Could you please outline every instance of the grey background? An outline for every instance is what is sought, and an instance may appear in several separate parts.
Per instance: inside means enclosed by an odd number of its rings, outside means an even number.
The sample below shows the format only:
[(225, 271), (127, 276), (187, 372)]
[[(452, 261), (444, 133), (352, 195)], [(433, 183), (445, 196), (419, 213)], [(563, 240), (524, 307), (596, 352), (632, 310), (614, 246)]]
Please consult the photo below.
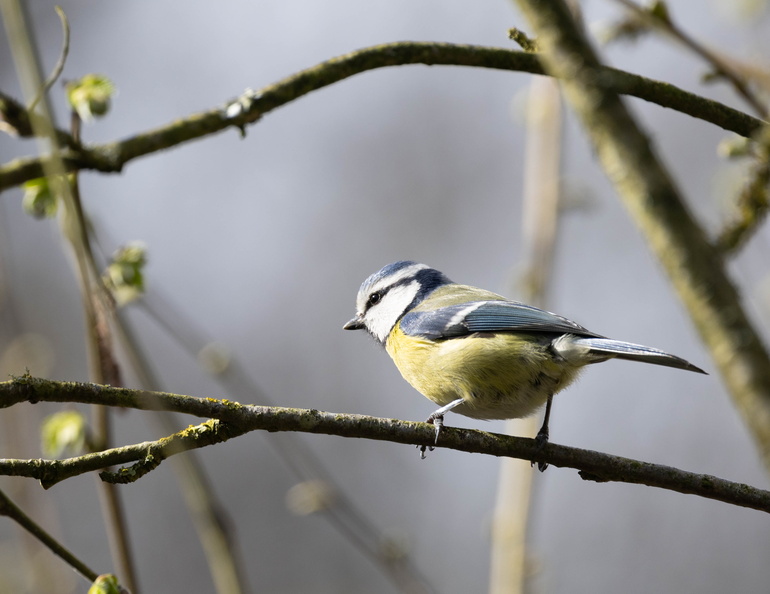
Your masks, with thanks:
[[(107, 252), (132, 239), (147, 243), (149, 299), (160, 293), (205, 332), (228, 346), (262, 389), (281, 405), (421, 420), (433, 407), (402, 380), (386, 355), (363, 335), (342, 332), (361, 280), (387, 262), (405, 258), (427, 262), (456, 280), (515, 296), (521, 253), (520, 222), (524, 129), (518, 112), (530, 75), (463, 68), (412, 66), (366, 72), (271, 112), (241, 139), (235, 130), (132, 162), (121, 175), (82, 174), (83, 199)], [(98, 71), (112, 78), (120, 91), (109, 116), (83, 132), (88, 142), (112, 141), (224, 103), (249, 87), (258, 88), (328, 58), (369, 45), (396, 40), (431, 40), (513, 47), (506, 28), (527, 25), (508, 3), (423, 0), (178, 3), (140, 1), (116, 3), (60, 0), (72, 24), (72, 45), (64, 79)], [(770, 531), (764, 514), (641, 486), (585, 483), (571, 470), (552, 469), (537, 477), (531, 545), (537, 592), (766, 592)], [(322, 436), (299, 436), (326, 462), (338, 484), (375, 525), (407, 547), (415, 562), (441, 593), (481, 592), (487, 588), (490, 524), (499, 460), (442, 450), (421, 461), (412, 447)], [(766, 488), (769, 484), (748, 436), (715, 373), (707, 377), (621, 361), (589, 369), (578, 383), (557, 397), (552, 424), (553, 441), (717, 475)], [(602, 334), (667, 349), (713, 372), (713, 366), (660, 268), (597, 165), (578, 125), (567, 119), (564, 181), (570, 198), (588, 206), (565, 214), (548, 307)], [(254, 592), (393, 592), (393, 587), (322, 516), (296, 517), (286, 509), (284, 496), (295, 480), (267, 445), (271, 435), (254, 434), (199, 452), (235, 527)], [(36, 222), (22, 213), (19, 189), (0, 198), (4, 348), (18, 332), (38, 332), (50, 345), (51, 365), (26, 360), (3, 373), (29, 371), (60, 379), (87, 380), (81, 309), (72, 267), (55, 222)], [(143, 592), (211, 591), (211, 582), (171, 470), (168, 463), (124, 491)], [(630, 100), (700, 220), (715, 231), (736, 186), (738, 170), (717, 158), (715, 145), (728, 134), (700, 121)], [(80, 477), (43, 492), (33, 481), (2, 479), (3, 487), (92, 566), (103, 572), (112, 570), (92, 477)], [(720, 2), (670, 2), (674, 14), (699, 39), (767, 63), (767, 19), (737, 20)], [(604, 52), (611, 64), (742, 106), (724, 86), (700, 87), (703, 64), (670, 44), (648, 39), (637, 45), (616, 45)], [(128, 311), (167, 390), (200, 396), (224, 394), (142, 310)], [(53, 574), (59, 592), (83, 591), (83, 585), (46, 552), (20, 546), (8, 520), (0, 522), (0, 587), (17, 592), (24, 562)], [(756, 321), (767, 332), (766, 235), (764, 229), (730, 268)], [(10, 455), (36, 457), (38, 419), (54, 407), (3, 410), (3, 431), (27, 446)], [(60, 32), (52, 1), (32, 0), (28, 2), (46, 70), (58, 57)], [(116, 415), (116, 439), (126, 443), (159, 437), (145, 412)], [(20, 96), (6, 42), (0, 46), (0, 87)], [(590, 28), (618, 14), (613, 2), (583, 2)], [(0, 137), (1, 162), (35, 151), (34, 143)], [(504, 425), (451, 416), (446, 424), (500, 431)], [(58, 86), (53, 95), (61, 125), (67, 121)], [(232, 398), (259, 404), (258, 398), (245, 392)]]

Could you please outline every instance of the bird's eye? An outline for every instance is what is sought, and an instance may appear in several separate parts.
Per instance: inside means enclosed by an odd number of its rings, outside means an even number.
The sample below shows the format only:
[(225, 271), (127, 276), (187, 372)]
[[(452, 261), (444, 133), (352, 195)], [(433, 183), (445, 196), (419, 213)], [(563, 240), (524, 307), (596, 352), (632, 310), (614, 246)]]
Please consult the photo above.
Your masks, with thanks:
[(371, 294), (368, 299), (368, 306), (372, 306), (376, 304), (381, 300), (382, 294), (378, 291)]

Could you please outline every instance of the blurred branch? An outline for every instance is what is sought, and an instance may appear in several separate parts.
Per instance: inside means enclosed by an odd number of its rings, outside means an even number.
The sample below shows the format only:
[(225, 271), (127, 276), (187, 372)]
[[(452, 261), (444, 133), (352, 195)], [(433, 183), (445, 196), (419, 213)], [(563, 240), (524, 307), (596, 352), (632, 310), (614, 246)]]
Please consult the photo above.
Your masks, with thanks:
[(757, 159), (749, 171), (748, 180), (740, 191), (733, 209), (733, 214), (716, 239), (716, 247), (724, 254), (735, 254), (746, 242), (766, 218), (770, 204), (770, 127), (764, 127), (756, 142)]
[[(165, 126), (112, 143), (79, 148), (68, 142), (69, 149), (62, 152), (61, 161), (66, 172), (86, 169), (109, 173), (119, 173), (125, 164), (139, 157), (150, 154), (233, 127), (242, 130), (271, 111), (309, 93), (363, 72), (377, 68), (411, 64), (467, 66), (545, 74), (537, 54), (497, 48), (429, 42), (402, 42), (369, 47), (321, 63), (257, 91), (250, 90), (221, 107), (179, 119)], [(762, 121), (722, 104), (685, 91), (672, 85), (607, 67), (597, 69), (597, 75), (604, 85), (618, 93), (631, 95), (709, 122), (743, 136), (749, 136), (762, 126)], [(0, 191), (42, 176), (49, 157), (28, 157), (15, 160), (0, 166)]]
[[(554, 79), (536, 77), (531, 81), (526, 104), (526, 136), (521, 225), (520, 234), (522, 241), (522, 270), (517, 282), (522, 300), (542, 308), (546, 306), (546, 295), (551, 278), (558, 235), (562, 170), (562, 102), (558, 82)], [(531, 517), (534, 486), (532, 465), (523, 460), (504, 458), (500, 465), (492, 534), (490, 585), (489, 591), (493, 594), (520, 594), (528, 591), (529, 563), (527, 541), (528, 525)], [(538, 415), (505, 421), (505, 432), (510, 435), (534, 435), (542, 419)]]
[(6, 516), (14, 521), (25, 530), (34, 536), (37, 540), (62, 559), (91, 583), (97, 578), (98, 574), (92, 570), (76, 557), (41, 527), (28, 516), (0, 490), (0, 516)]
[(758, 162), (750, 173), (749, 179), (742, 189), (736, 201), (734, 215), (719, 235), (716, 241), (716, 247), (725, 254), (734, 254), (747, 241), (765, 219), (770, 205), (770, 197), (768, 193), (768, 186), (770, 182), (770, 161)]
[[(322, 484), (329, 495), (327, 503), (315, 511), (322, 512), (335, 529), (346, 538), (356, 550), (371, 561), (376, 568), (384, 573), (404, 594), (429, 594), (436, 591), (414, 564), (409, 554), (402, 550), (395, 554), (398, 545), (388, 546), (389, 538), (378, 529), (347, 495), (345, 490), (331, 475), (316, 452), (296, 435), (287, 432), (280, 435), (273, 435), (265, 442), (303, 485)], [(177, 344), (200, 362), (201, 356), (214, 341), (203, 335), (198, 322), (184, 315), (179, 307), (166, 301), (156, 289), (137, 303)], [(229, 394), (242, 396), (269, 406), (273, 405), (272, 399), (244, 371), (236, 356), (227, 354), (225, 364), (221, 366), (206, 366), (213, 378)], [(184, 460), (186, 456), (177, 458)]]
[(28, 108), (28, 112), (34, 112), (35, 107), (39, 103), (43, 96), (51, 87), (56, 81), (62, 73), (69, 52), (70, 42), (70, 29), (68, 20), (63, 10), (57, 4), (54, 8), (61, 21), (63, 37), (62, 47), (59, 58), (52, 72), (38, 91), (37, 95), (33, 99)]
[(638, 5), (631, 0), (614, 0), (633, 12), (635, 16), (647, 24), (669, 35), (707, 62), (713, 69), (715, 74), (727, 80), (735, 90), (751, 107), (759, 116), (763, 117), (767, 116), (767, 107), (755, 96), (742, 76), (732, 66), (729, 61), (696, 40), (674, 22), (665, 3), (659, 0), (652, 5), (657, 9), (648, 9)]
[[(8, 407), (21, 402), (73, 402), (149, 410), (167, 410), (210, 418), (206, 422), (160, 440), (116, 448), (64, 460), (30, 460), (0, 459), (0, 474), (37, 478), (47, 487), (64, 478), (113, 465), (141, 461), (134, 471), (142, 472), (142, 466), (157, 467), (157, 459), (193, 448), (212, 445), (253, 430), (294, 431), (354, 438), (362, 438), (431, 447), (435, 439), (435, 428), (430, 424), (349, 414), (339, 414), (303, 409), (243, 405), (230, 401), (71, 382), (60, 382), (24, 376), (0, 384), (0, 407)], [(614, 481), (642, 484), (699, 496), (770, 513), (770, 492), (708, 475), (692, 473), (669, 467), (551, 443), (539, 448), (533, 439), (514, 437), (479, 431), (445, 427), (439, 438), (439, 446), (460, 451), (518, 458), (578, 469), (582, 478), (602, 482)], [(131, 469), (120, 472), (130, 476)]]
[[(216, 592), (223, 594), (241, 594), (248, 591), (232, 530), (233, 522), (226, 508), (218, 498), (199, 458), (191, 454), (174, 458), (179, 487), (205, 553)], [(147, 389), (158, 389), (159, 383), (150, 364), (122, 310), (117, 309), (112, 311), (116, 335), (131, 366), (138, 378), (141, 386)], [(178, 425), (176, 417), (170, 412), (160, 412), (151, 419), (162, 433), (173, 433)]]
[[(78, 191), (77, 177), (71, 182), (64, 174), (65, 169), (52, 114), (45, 92), (49, 83), (43, 82), (37, 49), (24, 12), (25, 8), (18, 0), (4, 0), (0, 6), (15, 62), (16, 70), (24, 94), (31, 98), (30, 105), (40, 104), (39, 116), (31, 117), (29, 122), (42, 151), (48, 143), (51, 156), (43, 167), (43, 173), (51, 186), (61, 198), (66, 210), (64, 229), (74, 253), (85, 313), (86, 331), (92, 380), (120, 384), (119, 371), (115, 361), (106, 313), (110, 306), (109, 296), (104, 289), (93, 259)], [(114, 486), (101, 482), (98, 487), (113, 557), (120, 570), (122, 580), (131, 591), (138, 592), (135, 569), (128, 540), (127, 527), (119, 493)], [(94, 434), (98, 447), (107, 447), (109, 443), (109, 429), (108, 408), (97, 406), (94, 410)], [(59, 8), (57, 11), (65, 29), (65, 46), (60, 62), (66, 57), (69, 37), (67, 19)], [(79, 120), (73, 120), (72, 137), (77, 144), (79, 140)]]
[[(77, 173), (72, 176), (71, 191), (62, 196), (65, 209), (64, 234), (72, 249), (77, 267), (77, 275), (84, 312), (85, 330), (91, 381), (118, 386), (122, 385), (121, 372), (115, 353), (110, 320), (114, 315), (114, 303), (111, 295), (107, 290), (98, 271), (90, 241), (85, 214), (80, 196), (78, 177)], [(128, 588), (133, 592), (138, 592), (135, 563), (129, 540), (125, 511), (120, 492), (108, 481), (97, 481), (101, 505), (113, 557)], [(99, 450), (111, 446), (112, 438), (110, 408), (97, 404), (92, 406), (92, 441)], [(72, 135), (79, 142), (81, 121), (77, 114), (72, 112)]]
[[(27, 138), (39, 134), (45, 123), (34, 123), (34, 120), (44, 117), (36, 113), (35, 109), (45, 94), (61, 75), (69, 52), (70, 40), (70, 29), (68, 19), (62, 9), (57, 4), (54, 8), (61, 21), (63, 37), (62, 47), (59, 58), (53, 70), (45, 82), (41, 82), (27, 109), (19, 102), (0, 91), (0, 131)], [(81, 149), (80, 144), (73, 139), (71, 134), (58, 129), (54, 131), (59, 143), (74, 149)]]
[[(0, 132), (24, 138), (30, 138), (36, 135), (35, 130), (40, 125), (33, 125), (33, 120), (41, 118), (39, 114), (30, 112), (17, 100), (0, 91)], [(56, 128), (53, 132), (59, 145), (68, 147), (74, 151), (79, 151), (84, 148), (72, 136), (69, 132)]]
[(744, 310), (737, 290), (728, 276), (721, 255), (709, 241), (704, 231), (693, 218), (664, 166), (653, 151), (648, 138), (641, 130), (617, 93), (602, 83), (602, 68), (595, 53), (579, 29), (563, 1), (518, 0), (518, 4), (531, 23), (544, 50), (543, 58), (548, 68), (561, 78), (565, 93), (592, 140), (601, 163), (668, 275), (698, 330), (754, 439), (766, 468), (770, 471), (770, 356)]

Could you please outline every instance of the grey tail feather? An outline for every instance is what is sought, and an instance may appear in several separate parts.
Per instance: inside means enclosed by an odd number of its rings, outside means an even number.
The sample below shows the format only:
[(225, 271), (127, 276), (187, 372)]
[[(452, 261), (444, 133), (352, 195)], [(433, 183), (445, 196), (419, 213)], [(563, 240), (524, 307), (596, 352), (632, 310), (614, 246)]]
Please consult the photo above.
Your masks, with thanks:
[(653, 364), (691, 371), (709, 375), (704, 370), (679, 357), (654, 348), (626, 342), (603, 338), (580, 337), (576, 339), (575, 343), (588, 348), (594, 354), (605, 354), (610, 358), (614, 358), (645, 362)]

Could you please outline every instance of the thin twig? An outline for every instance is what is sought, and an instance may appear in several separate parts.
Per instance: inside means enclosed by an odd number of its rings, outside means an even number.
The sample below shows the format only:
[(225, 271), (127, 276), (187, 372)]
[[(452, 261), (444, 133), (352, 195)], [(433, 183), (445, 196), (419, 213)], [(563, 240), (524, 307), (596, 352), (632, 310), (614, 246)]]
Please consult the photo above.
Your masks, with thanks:
[[(122, 384), (121, 373), (115, 354), (110, 321), (114, 306), (111, 296), (106, 289), (99, 273), (90, 241), (87, 224), (79, 189), (79, 177), (76, 171), (71, 180), (70, 189), (63, 197), (67, 225), (65, 236), (74, 253), (77, 277), (84, 310), (86, 343), (92, 381), (118, 386)], [(121, 493), (109, 482), (99, 481), (97, 487), (112, 555), (122, 580), (131, 592), (138, 593), (136, 566), (129, 539), (127, 522)], [(110, 409), (97, 404), (92, 406), (92, 440), (98, 449), (106, 449), (112, 443)], [(71, 133), (76, 142), (80, 142), (82, 121), (73, 109), (71, 117)]]
[[(344, 489), (338, 484), (311, 447), (290, 432), (270, 437), (266, 442), (301, 483), (322, 482), (333, 494), (331, 503), (323, 510), (329, 522), (403, 592), (409, 594), (429, 594), (436, 591), (406, 553), (395, 557), (384, 549), (383, 544), (388, 539), (347, 496)], [(194, 358), (198, 356), (203, 348), (213, 341), (203, 336), (195, 321), (183, 315), (181, 308), (166, 302), (157, 290), (137, 303), (170, 337)], [(244, 372), (236, 357), (232, 357), (224, 371), (214, 375), (214, 379), (231, 395), (247, 395), (250, 400), (272, 405), (272, 399), (257, 385)]]
[[(65, 175), (61, 148), (57, 143), (57, 136), (51, 110), (44, 92), (37, 98), (37, 93), (44, 85), (36, 49), (32, 41), (32, 34), (25, 19), (24, 8), (18, 0), (8, 0), (0, 3), (6, 28), (8, 32), (19, 78), (25, 95), (38, 99), (40, 110), (39, 117), (30, 117), (30, 123), (41, 147), (48, 143), (51, 156), (46, 162), (42, 172), (48, 179), (50, 184), (61, 197), (69, 215), (67, 219), (72, 232), (69, 237), (75, 254), (82, 289), (91, 357), (92, 377), (108, 382), (116, 378), (110, 347), (104, 339), (103, 324), (98, 323), (103, 319), (100, 299), (106, 294), (93, 289), (100, 279), (91, 269), (93, 263), (88, 246), (84, 218), (77, 194), (77, 184), (70, 185)], [(126, 526), (118, 494), (111, 485), (101, 485), (108, 517), (107, 525), (117, 564), (121, 570), (121, 581), (136, 594), (136, 579), (126, 533)], [(76, 140), (79, 133), (76, 128), (71, 134)], [(97, 414), (96, 418), (101, 419), (104, 414)], [(107, 438), (96, 433), (99, 439)]]
[[(179, 119), (165, 126), (112, 143), (64, 151), (61, 158), (65, 171), (85, 169), (117, 174), (131, 160), (232, 128), (243, 130), (269, 112), (309, 93), (363, 72), (378, 68), (413, 64), (466, 66), (544, 74), (539, 55), (505, 49), (455, 44), (420, 42), (402, 42), (370, 47), (326, 61), (257, 91), (250, 90), (221, 107)], [(706, 121), (742, 136), (750, 136), (763, 125), (763, 121), (722, 104), (685, 91), (673, 85), (603, 66), (597, 71), (603, 84), (618, 93), (631, 95)], [(0, 192), (41, 176), (48, 157), (17, 159), (0, 166)]]
[[(522, 270), (517, 283), (522, 300), (540, 307), (546, 307), (546, 294), (551, 278), (558, 233), (561, 186), (562, 120), (562, 104), (558, 82), (553, 79), (537, 77), (531, 81), (526, 103), (526, 136), (521, 225), (516, 234), (522, 238)], [(532, 465), (523, 460), (503, 459), (500, 467), (493, 522), (490, 579), (490, 592), (497, 594), (520, 594), (527, 591), (529, 572), (528, 535), (535, 486)], [(534, 417), (506, 421), (505, 432), (511, 435), (534, 435), (542, 418)]]
[(767, 108), (754, 94), (748, 86), (745, 80), (717, 53), (709, 49), (678, 26), (668, 15), (664, 18), (655, 16), (631, 0), (614, 0), (635, 13), (635, 15), (656, 28), (668, 34), (710, 64), (716, 73), (731, 83), (735, 90), (751, 107), (760, 117), (766, 117), (768, 113)]
[[(179, 487), (203, 548), (216, 591), (221, 594), (242, 594), (249, 590), (242, 570), (236, 545), (230, 529), (232, 523), (226, 508), (219, 500), (199, 459), (193, 454), (174, 458)], [(143, 388), (154, 390), (158, 389), (159, 383), (134, 334), (131, 326), (119, 310), (114, 310), (115, 333), (125, 355)], [(153, 415), (154, 426), (166, 434), (174, 432), (178, 424), (172, 413), (159, 411), (159, 415)]]
[(0, 492), (0, 515), (5, 516), (11, 519), (32, 535), (41, 543), (58, 556), (90, 582), (93, 582), (99, 575), (91, 569), (83, 562), (56, 540), (46, 531), (28, 516), (14, 503), (10, 499), (1, 489)]
[[(64, 460), (30, 460), (0, 459), (0, 474), (37, 478), (48, 486), (68, 477), (117, 464), (123, 464), (147, 459), (147, 454), (167, 456), (196, 447), (218, 443), (249, 431), (293, 431), (386, 441), (421, 446), (432, 446), (435, 439), (435, 428), (430, 424), (358, 415), (328, 413), (315, 410), (243, 405), (231, 401), (97, 385), (72, 382), (60, 382), (24, 376), (0, 384), (0, 408), (23, 402), (74, 402), (150, 410), (169, 410), (212, 419), (173, 436)], [(551, 443), (540, 448), (533, 439), (513, 437), (480, 431), (444, 427), (437, 446), (473, 453), (512, 457), (577, 469), (585, 480), (637, 483), (699, 496), (770, 513), (770, 492), (712, 476), (684, 471), (674, 468)]]
[(55, 10), (60, 19), (63, 37), (62, 47), (59, 58), (53, 70), (28, 107), (28, 112), (34, 112), (35, 108), (43, 96), (55, 83), (61, 74), (64, 68), (69, 51), (70, 43), (70, 28), (68, 20), (63, 10), (60, 6), (56, 5)]

